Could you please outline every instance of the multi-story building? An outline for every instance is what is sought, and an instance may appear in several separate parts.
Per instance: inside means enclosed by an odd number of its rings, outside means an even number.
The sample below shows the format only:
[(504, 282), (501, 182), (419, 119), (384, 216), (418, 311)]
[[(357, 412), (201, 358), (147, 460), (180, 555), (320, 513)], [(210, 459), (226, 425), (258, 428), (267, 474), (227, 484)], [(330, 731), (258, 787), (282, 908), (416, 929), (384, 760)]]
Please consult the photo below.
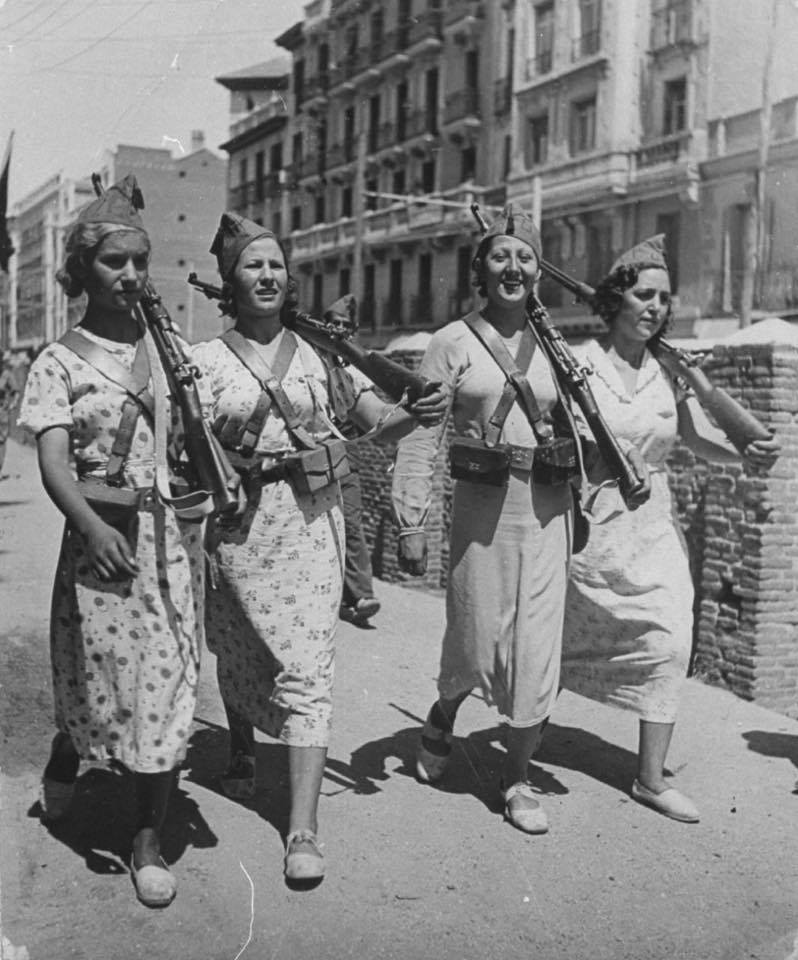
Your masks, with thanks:
[[(507, 197), (528, 205), (539, 193), (546, 257), (576, 276), (596, 282), (619, 252), (643, 236), (665, 232), (677, 298), (677, 319), (686, 333), (699, 318), (740, 312), (744, 307), (743, 285), (753, 265), (751, 228), (755, 153), (762, 142), (763, 75), (768, 71), (768, 44), (776, 38), (769, 20), (771, 3), (753, 7), (716, 0), (535, 0), (515, 5), (516, 43), (515, 73), (516, 133)], [(793, 5), (784, 3), (770, 70), (776, 77), (769, 94), (774, 100), (769, 161), (777, 175), (771, 178), (771, 207), (779, 193), (794, 206), (794, 159), (796, 148), (795, 105), (798, 77), (788, 71), (790, 42), (798, 41), (798, 19)], [(782, 240), (772, 220), (763, 277), (770, 265), (770, 280), (761, 282), (755, 304), (774, 311), (788, 306), (784, 270), (774, 260), (795, 251), (794, 229), (785, 223)], [(562, 322), (579, 315), (563, 291), (549, 282), (542, 294)]]
[[(509, 200), (540, 215), (546, 258), (580, 279), (598, 280), (619, 252), (647, 234), (666, 233), (676, 295), (677, 330), (700, 333), (700, 318), (738, 315), (750, 301), (763, 310), (788, 310), (798, 302), (798, 276), (791, 264), (798, 237), (788, 215), (798, 199), (795, 169), (797, 80), (789, 51), (798, 39), (798, 9), (782, 0), (778, 26), (770, 24), (771, 5), (728, 4), (723, 0), (382, 0), (312, 0), (303, 18), (276, 41), (292, 55), (291, 68), (270, 63), (219, 79), (233, 91), (229, 186), (231, 205), (272, 226), (289, 241), (306, 306), (318, 310), (345, 290), (358, 294), (364, 336), (381, 345), (398, 332), (438, 326), (472, 306), (470, 265), (477, 237), (468, 206), (475, 199), (489, 211)], [(585, 310), (550, 280), (541, 286), (542, 298), (565, 328), (577, 333), (591, 323)], [(767, 141), (767, 202), (763, 207), (767, 238), (756, 285), (752, 269), (757, 173)], [(769, 76), (764, 113), (772, 100), (772, 122), (763, 124), (763, 75)]]
[[(225, 203), (225, 160), (205, 148), (201, 132), (194, 132), (191, 151), (180, 157), (173, 157), (168, 150), (121, 145), (107, 154), (99, 170), (105, 186), (132, 172), (136, 175), (145, 197), (144, 219), (153, 245), (151, 277), (171, 315), (186, 336), (193, 341), (215, 336), (223, 328), (216, 307), (186, 283), (187, 274), (192, 270), (209, 274), (215, 269), (215, 260), (207, 253)], [(16, 250), (9, 263), (8, 304), (3, 313), (4, 329), (1, 342), (13, 348), (35, 346), (57, 338), (82, 315), (82, 299), (68, 300), (54, 275), (63, 262), (65, 236), (81, 207), (95, 198), (90, 179), (74, 180), (56, 174), (12, 207), (12, 242)]]

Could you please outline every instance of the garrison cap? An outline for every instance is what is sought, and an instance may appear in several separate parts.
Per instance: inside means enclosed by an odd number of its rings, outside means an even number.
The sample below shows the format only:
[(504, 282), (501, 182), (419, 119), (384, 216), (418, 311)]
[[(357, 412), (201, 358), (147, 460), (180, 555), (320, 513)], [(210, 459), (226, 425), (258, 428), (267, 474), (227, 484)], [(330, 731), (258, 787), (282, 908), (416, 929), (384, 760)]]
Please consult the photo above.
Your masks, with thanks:
[(618, 257), (610, 268), (610, 274), (623, 266), (631, 266), (638, 270), (655, 268), (669, 270), (665, 254), (664, 234), (659, 234), (642, 241)]
[(228, 280), (240, 255), (249, 244), (258, 239), (264, 238), (272, 238), (280, 242), (275, 233), (267, 228), (247, 218), (233, 212), (224, 212), (221, 217), (219, 225), (211, 246), (209, 252), (216, 257), (219, 273), (223, 279)]
[(77, 218), (77, 223), (95, 223), (114, 224), (124, 228), (135, 229), (146, 232), (139, 210), (145, 207), (142, 193), (133, 174), (128, 174), (81, 210)]
[(501, 236), (515, 236), (529, 245), (533, 250), (537, 258), (540, 259), (542, 251), (540, 232), (531, 216), (524, 210), (514, 211), (512, 205), (507, 205), (500, 215), (490, 223), (480, 243), (481, 247), (494, 237)]

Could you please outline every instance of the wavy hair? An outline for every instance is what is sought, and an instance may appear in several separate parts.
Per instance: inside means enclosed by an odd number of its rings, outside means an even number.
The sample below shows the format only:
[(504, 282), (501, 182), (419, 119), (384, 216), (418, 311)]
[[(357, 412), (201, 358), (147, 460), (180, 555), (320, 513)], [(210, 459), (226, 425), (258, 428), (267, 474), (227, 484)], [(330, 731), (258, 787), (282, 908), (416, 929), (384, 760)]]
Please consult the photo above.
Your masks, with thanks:
[[(623, 294), (638, 282), (640, 271), (647, 268), (624, 264), (613, 271), (600, 281), (595, 290), (592, 307), (594, 314), (600, 317), (607, 326), (611, 325), (618, 313), (623, 302)], [(665, 321), (659, 330), (651, 339), (657, 339), (665, 335), (672, 324), (673, 318), (673, 302), (669, 303)]]
[[(113, 223), (91, 222), (77, 222), (71, 229), (67, 237), (65, 248), (65, 261), (56, 274), (56, 280), (64, 289), (69, 298), (79, 297), (85, 290), (85, 280), (87, 272), (102, 242), (109, 234), (122, 231), (127, 232), (143, 233), (143, 231)], [(149, 247), (149, 236), (145, 234)]]

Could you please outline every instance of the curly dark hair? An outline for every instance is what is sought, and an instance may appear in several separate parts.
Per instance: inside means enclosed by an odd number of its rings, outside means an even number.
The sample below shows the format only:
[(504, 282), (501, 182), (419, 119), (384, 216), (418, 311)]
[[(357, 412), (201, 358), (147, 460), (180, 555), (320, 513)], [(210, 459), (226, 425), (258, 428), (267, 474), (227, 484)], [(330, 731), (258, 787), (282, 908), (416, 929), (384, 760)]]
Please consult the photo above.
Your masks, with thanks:
[[(641, 270), (646, 268), (628, 264), (624, 264), (617, 268), (601, 280), (595, 289), (595, 293), (592, 304), (593, 313), (601, 318), (607, 326), (611, 325), (621, 307), (624, 292), (634, 287), (638, 280)], [(672, 303), (669, 304), (665, 321), (660, 330), (650, 339), (656, 339), (662, 337), (672, 325), (673, 313)]]
[[(296, 310), (299, 304), (299, 294), (298, 285), (290, 270), (290, 263), (286, 248), (280, 239), (275, 235), (274, 239), (282, 253), (288, 275), (286, 286), (286, 296), (281, 311), (281, 323), (288, 313), (289, 314)], [(228, 276), (222, 278), (220, 307), (221, 313), (236, 319), (237, 310), (230, 277), (235, 267), (235, 263)]]

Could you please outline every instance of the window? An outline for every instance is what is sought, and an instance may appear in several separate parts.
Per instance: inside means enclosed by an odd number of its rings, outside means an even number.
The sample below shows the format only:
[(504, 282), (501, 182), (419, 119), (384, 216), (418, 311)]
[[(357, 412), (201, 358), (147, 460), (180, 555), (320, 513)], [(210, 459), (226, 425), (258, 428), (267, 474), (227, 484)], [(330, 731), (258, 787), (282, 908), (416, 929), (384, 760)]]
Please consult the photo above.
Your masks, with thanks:
[(578, 29), (572, 52), (572, 59), (576, 60), (597, 53), (600, 48), (600, 34), (601, 30), (600, 23), (601, 9), (600, 0), (579, 0), (578, 7), (579, 20)]
[(371, 16), (370, 26), (371, 36), (372, 55), (376, 57), (380, 57), (384, 33), (384, 16), (382, 8), (378, 8)]
[(422, 189), (424, 193), (432, 193), (435, 189), (435, 178), (436, 172), (434, 158), (423, 162), (421, 170)]
[(363, 295), (360, 310), (360, 317), (361, 325), (373, 329), (374, 325), (375, 299), (375, 266), (372, 262), (364, 265)]
[(293, 83), (295, 98), (298, 106), (304, 98), (304, 89), (305, 67), (304, 60), (299, 59), (294, 62), (293, 75)]
[[(547, 260), (559, 267), (563, 262), (562, 250), (562, 236), (560, 230), (555, 227), (544, 222), (542, 229), (542, 243)], [(539, 288), (539, 296), (542, 303), (549, 307), (561, 307), (563, 303), (563, 286), (551, 278), (544, 272), (541, 277)]]
[(397, 35), (397, 43), (398, 49), (403, 49), (408, 45), (412, 15), (412, 0), (399, 0), (397, 22), (398, 26)]
[(327, 123), (325, 118), (322, 118), (319, 123), (316, 129), (316, 151), (318, 162), (318, 166), (319, 172), (323, 172), (326, 165), (327, 141)]
[(438, 134), (438, 115), (439, 75), (437, 67), (426, 71), (425, 80), (425, 131), (434, 134)]
[(312, 313), (317, 317), (321, 317), (324, 309), (323, 302), (323, 275), (320, 273), (315, 273), (312, 279)]
[(353, 199), (352, 186), (346, 186), (342, 188), (341, 195), (341, 217), (351, 217), (352, 215)]
[(587, 263), (588, 277), (597, 279), (606, 275), (613, 260), (612, 249), (612, 230), (610, 225), (605, 223), (590, 225), (587, 230)]
[(325, 221), (326, 217), (325, 195), (323, 191), (316, 194), (314, 204), (314, 215), (316, 223), (321, 223)]
[(476, 178), (476, 146), (470, 145), (462, 149), (461, 154), (461, 183)]
[(390, 263), (389, 286), (389, 301), (391, 309), (391, 315), (392, 325), (397, 326), (402, 325), (402, 305), (401, 301), (402, 293), (402, 285), (403, 263), (402, 259), (392, 259)]
[(272, 216), (272, 229), (278, 236), (282, 236), (282, 219), (280, 211), (275, 211)]
[(256, 199), (261, 202), (264, 198), (264, 177), (265, 155), (263, 151), (258, 151), (255, 156), (255, 189)]
[(270, 148), (270, 171), (273, 173), (280, 171), (283, 166), (283, 146), (282, 142), (274, 143)]
[(420, 323), (432, 323), (432, 301), (433, 297), (432, 288), (432, 254), (424, 253), (419, 255), (418, 266), (418, 293), (415, 314), (411, 322)]
[(457, 252), (457, 283), (456, 294), (459, 302), (458, 307), (465, 300), (470, 298), (472, 289), (471, 280), (471, 266), (473, 255), (471, 246), (460, 246)]
[(665, 235), (665, 249), (671, 281), (671, 292), (675, 295), (678, 291), (679, 269), (680, 212), (675, 212), (657, 215), (655, 233)]
[(596, 98), (594, 96), (588, 99), (573, 102), (571, 108), (571, 120), (569, 134), (569, 149), (572, 156), (592, 150), (595, 146), (596, 128)]
[(319, 46), (318, 53), (318, 72), (320, 81), (325, 85), (328, 78), (329, 66), (329, 48), (328, 44), (324, 43)]
[(341, 297), (350, 292), (351, 276), (349, 268), (342, 268), (339, 273), (339, 288), (338, 295)]
[(295, 166), (301, 164), (303, 159), (303, 134), (300, 132), (294, 134), (292, 142), (292, 162)]
[(685, 77), (665, 82), (664, 88), (663, 111), (663, 131), (664, 135), (676, 134), (685, 130), (687, 126), (687, 85)]
[(403, 81), (396, 87), (396, 112), (397, 134), (397, 142), (403, 142), (407, 137), (408, 95), (408, 83)]
[(248, 170), (248, 165), (247, 158), (243, 157), (239, 163), (239, 185), (243, 186), (247, 182)]
[(549, 129), (548, 114), (535, 117), (529, 117), (528, 122), (528, 135), (526, 143), (525, 164), (528, 168), (547, 163)]
[(503, 162), (503, 170), (502, 177), (506, 180), (510, 174), (512, 161), (512, 134), (507, 134), (504, 139)]
[[(378, 181), (372, 178), (365, 181), (366, 194), (376, 194), (378, 191)], [(365, 206), (366, 210), (372, 211), (377, 209), (377, 197), (373, 195), (370, 195), (365, 198)]]
[(297, 205), (292, 207), (291, 212), (291, 231), (302, 230), (302, 210), (301, 206)]
[(554, 2), (540, 4), (534, 8), (534, 65), (533, 74), (544, 74), (552, 71), (553, 61), (554, 29)]
[(392, 179), (392, 192), (396, 194), (406, 194), (406, 171), (402, 168), (394, 171)]
[(352, 160), (355, 155), (355, 109), (353, 105), (345, 109), (344, 114), (344, 157), (346, 161)]
[(369, 98), (369, 118), (368, 141), (368, 151), (371, 153), (378, 151), (380, 116), (380, 95), (375, 95)]

